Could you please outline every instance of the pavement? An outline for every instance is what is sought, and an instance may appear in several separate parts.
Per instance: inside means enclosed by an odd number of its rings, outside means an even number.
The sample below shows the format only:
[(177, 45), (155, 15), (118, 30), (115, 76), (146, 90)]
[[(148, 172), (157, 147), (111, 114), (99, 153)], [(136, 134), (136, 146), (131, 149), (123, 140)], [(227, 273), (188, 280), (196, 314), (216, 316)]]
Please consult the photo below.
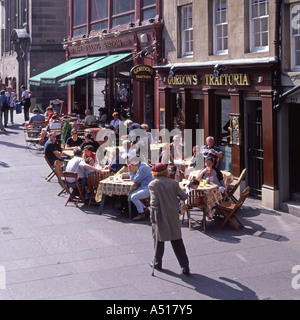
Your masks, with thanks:
[(167, 242), (163, 262), (163, 272), (155, 271), (155, 276), (151, 276), (149, 261), (153, 259), (153, 241), (151, 235), (151, 227), (149, 221), (135, 222), (119, 215), (118, 204), (113, 201), (106, 203), (103, 215), (99, 216), (99, 205), (80, 205), (77, 209), (72, 203), (65, 207), (66, 196), (57, 196), (61, 189), (56, 179), (46, 183), (45, 176), (49, 175), (50, 170), (43, 157), (42, 152), (27, 148), (22, 125), (23, 115), (16, 115), (15, 125), (8, 128), (6, 133), (0, 132), (0, 300), (108, 300), (112, 301), (131, 300), (155, 301), (236, 300), (298, 300), (300, 296), (300, 219), (284, 212), (271, 210), (261, 206), (261, 202), (253, 199), (247, 199), (239, 215), (246, 227), (236, 232), (230, 225), (221, 230), (219, 222), (209, 221), (205, 233), (200, 228), (189, 231), (186, 221), (182, 226), (182, 233), (188, 256), (192, 275), (188, 277), (182, 274), (170, 244)]

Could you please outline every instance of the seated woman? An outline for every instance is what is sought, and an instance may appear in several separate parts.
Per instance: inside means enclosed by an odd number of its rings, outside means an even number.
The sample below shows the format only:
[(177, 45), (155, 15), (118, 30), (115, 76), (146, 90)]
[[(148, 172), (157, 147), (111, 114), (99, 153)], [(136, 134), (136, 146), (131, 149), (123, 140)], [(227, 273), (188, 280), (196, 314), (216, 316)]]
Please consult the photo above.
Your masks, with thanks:
[(171, 153), (171, 145), (168, 143), (164, 143), (162, 147), (160, 148), (159, 153), (159, 157), (158, 162), (161, 163), (165, 164), (174, 163), (174, 159)]
[(188, 179), (191, 172), (198, 170), (200, 170), (203, 166), (203, 158), (200, 151), (200, 147), (199, 145), (195, 145), (193, 148), (193, 155), (191, 159), (190, 158), (190, 163), (189, 167), (186, 168), (184, 174), (185, 178)]
[(202, 170), (197, 178), (198, 181), (202, 180), (200, 179), (205, 179), (209, 181), (210, 182), (217, 184), (221, 192), (228, 198), (228, 194), (226, 189), (221, 171), (214, 166), (214, 159), (211, 157), (207, 157), (205, 160), (205, 168)]

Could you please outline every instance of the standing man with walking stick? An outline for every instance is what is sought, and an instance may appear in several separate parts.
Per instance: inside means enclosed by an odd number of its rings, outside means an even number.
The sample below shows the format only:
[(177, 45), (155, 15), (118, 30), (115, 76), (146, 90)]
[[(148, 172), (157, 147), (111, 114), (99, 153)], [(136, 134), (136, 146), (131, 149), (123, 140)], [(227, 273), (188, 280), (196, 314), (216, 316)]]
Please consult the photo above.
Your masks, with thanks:
[[(164, 241), (170, 241), (175, 254), (182, 270), (182, 273), (189, 276), (190, 274), (189, 263), (184, 244), (182, 239), (181, 228), (179, 217), (179, 212), (178, 197), (185, 202), (188, 196), (180, 187), (177, 181), (169, 178), (167, 166), (158, 162), (152, 168), (152, 173), (154, 180), (149, 184), (151, 211), (150, 219), (152, 223), (153, 231), (157, 230), (153, 235), (155, 241), (155, 256), (154, 261), (150, 262), (150, 266), (158, 271), (162, 271), (162, 260), (164, 252)], [(155, 222), (154, 215), (155, 210), (157, 210), (157, 218)]]

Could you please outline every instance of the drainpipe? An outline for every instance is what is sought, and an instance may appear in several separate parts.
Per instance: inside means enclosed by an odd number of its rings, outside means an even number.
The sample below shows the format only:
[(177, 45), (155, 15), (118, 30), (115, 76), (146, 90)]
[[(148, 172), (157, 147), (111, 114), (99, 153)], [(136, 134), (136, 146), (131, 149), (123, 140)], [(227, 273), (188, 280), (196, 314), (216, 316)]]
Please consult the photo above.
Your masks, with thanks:
[(276, 110), (280, 108), (282, 104), (282, 97), (281, 90), (282, 92), (281, 81), (281, 44), (282, 46), (281, 37), (281, 9), (283, 0), (275, 0), (276, 8), (275, 32), (275, 42), (274, 40), (275, 48), (275, 53), (276, 65), (274, 75), (274, 79), (273, 83), (274, 87), (274, 92), (273, 97), (274, 107), (272, 107)]

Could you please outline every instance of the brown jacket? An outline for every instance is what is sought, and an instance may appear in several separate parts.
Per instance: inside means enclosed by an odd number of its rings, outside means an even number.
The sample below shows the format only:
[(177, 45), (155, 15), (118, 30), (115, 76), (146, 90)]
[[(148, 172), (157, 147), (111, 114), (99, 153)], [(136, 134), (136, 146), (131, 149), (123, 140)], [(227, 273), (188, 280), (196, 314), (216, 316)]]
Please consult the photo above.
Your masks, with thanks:
[(181, 227), (179, 218), (179, 214), (178, 197), (183, 200), (187, 200), (188, 196), (180, 187), (178, 181), (162, 176), (155, 179), (149, 184), (150, 198), (150, 202), (151, 206), (157, 206), (158, 208), (157, 227), (158, 225), (158, 240), (162, 242), (165, 241), (169, 241), (181, 239)]

